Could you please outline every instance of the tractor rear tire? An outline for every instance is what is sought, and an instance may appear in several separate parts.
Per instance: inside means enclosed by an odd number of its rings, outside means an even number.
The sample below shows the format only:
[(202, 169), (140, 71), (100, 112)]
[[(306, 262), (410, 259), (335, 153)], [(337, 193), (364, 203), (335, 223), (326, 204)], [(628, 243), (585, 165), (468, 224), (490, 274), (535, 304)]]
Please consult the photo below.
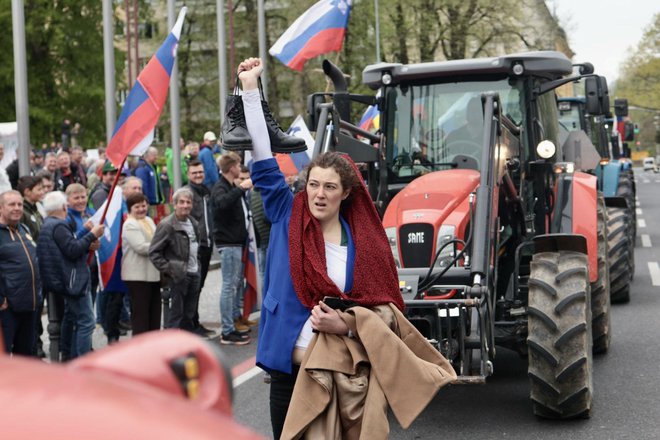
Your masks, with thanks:
[(631, 227), (629, 231), (630, 239), (630, 247), (634, 248), (636, 244), (636, 236), (637, 222), (635, 196), (633, 184), (633, 178), (632, 171), (627, 170), (620, 173), (619, 182), (617, 188), (616, 195), (625, 198), (628, 205), (628, 210), (631, 220)]
[(605, 203), (603, 196), (599, 193), (597, 209), (597, 220), (598, 224), (597, 228), (598, 242), (598, 278), (595, 282), (591, 283), (591, 305), (593, 348), (594, 354), (605, 353), (609, 348), (611, 337), (610, 328), (611, 324), (610, 319), (610, 287), (608, 265), (607, 217)]
[(592, 371), (593, 367), (590, 292), (587, 254), (570, 251), (536, 253), (532, 258), (529, 282), (528, 330), (528, 372), (531, 388), (530, 396), (535, 414), (541, 417), (557, 419), (578, 418), (589, 418), (593, 394)]
[(624, 208), (609, 207), (607, 210), (607, 225), (609, 268), (610, 289), (611, 303), (626, 303), (630, 301), (631, 263), (629, 256), (630, 252), (629, 237), (627, 230), (629, 226), (628, 217)]

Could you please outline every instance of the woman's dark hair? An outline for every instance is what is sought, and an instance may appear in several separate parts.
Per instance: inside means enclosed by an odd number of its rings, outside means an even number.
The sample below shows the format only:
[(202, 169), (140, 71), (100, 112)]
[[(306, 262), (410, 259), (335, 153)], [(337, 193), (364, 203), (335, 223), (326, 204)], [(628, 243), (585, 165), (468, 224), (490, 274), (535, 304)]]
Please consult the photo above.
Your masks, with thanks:
[(146, 196), (142, 193), (133, 193), (135, 194), (131, 194), (126, 200), (126, 203), (128, 211), (130, 212), (132, 207), (137, 204), (144, 202), (148, 202), (148, 200)]
[[(344, 154), (336, 152), (327, 152), (318, 156), (308, 164), (303, 175), (306, 183), (308, 181), (310, 172), (314, 167), (318, 167), (326, 169), (331, 168), (335, 170), (340, 177), (340, 182), (344, 191), (348, 189), (350, 190), (360, 185), (360, 179), (356, 174), (352, 165), (349, 160), (345, 158)], [(348, 203), (352, 195), (352, 191), (344, 202)]]

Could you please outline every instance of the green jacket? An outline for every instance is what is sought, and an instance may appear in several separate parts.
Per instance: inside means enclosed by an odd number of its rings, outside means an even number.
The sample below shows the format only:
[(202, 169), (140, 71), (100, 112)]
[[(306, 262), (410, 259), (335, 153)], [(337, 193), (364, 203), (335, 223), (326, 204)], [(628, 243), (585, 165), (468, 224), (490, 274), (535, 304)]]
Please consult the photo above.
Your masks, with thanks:
[(24, 209), (23, 216), (21, 222), (26, 225), (34, 242), (37, 240), (44, 220), (36, 204), (32, 204), (24, 198)]

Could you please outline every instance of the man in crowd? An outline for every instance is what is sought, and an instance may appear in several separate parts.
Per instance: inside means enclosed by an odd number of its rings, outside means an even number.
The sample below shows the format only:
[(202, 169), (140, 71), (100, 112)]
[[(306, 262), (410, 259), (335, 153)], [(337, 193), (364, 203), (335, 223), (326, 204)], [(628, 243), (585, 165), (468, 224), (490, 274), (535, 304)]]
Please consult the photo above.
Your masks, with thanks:
[(128, 199), (132, 194), (142, 193), (142, 181), (138, 178), (134, 176), (127, 177), (122, 186), (123, 193), (124, 199)]
[(159, 173), (156, 164), (158, 156), (158, 150), (154, 147), (149, 147), (147, 151), (139, 161), (134, 175), (142, 180), (142, 186), (143, 192), (148, 199), (150, 205), (157, 205), (163, 203), (164, 199), (160, 182)]
[(218, 161), (222, 175), (212, 190), (214, 230), (214, 241), (220, 252), (222, 276), (222, 286), (220, 304), (222, 327), (221, 344), (227, 344), (244, 345), (250, 342), (249, 335), (249, 328), (236, 320), (242, 315), (239, 306), (239, 296), (242, 292), (243, 270), (242, 256), (247, 237), (246, 219), (247, 209), (244, 194), (253, 187), (250, 179), (240, 182), (241, 159), (235, 152), (229, 152), (220, 157)]
[(6, 352), (28, 356), (34, 354), (35, 334), (37, 313), (41, 292), (40, 275), (37, 260), (37, 251), (35, 243), (31, 237), (26, 226), (19, 223), (23, 214), (23, 199), (20, 193), (14, 190), (10, 190), (0, 194), (0, 319)]
[(204, 185), (211, 189), (219, 179), (219, 172), (213, 154), (213, 148), (217, 141), (217, 136), (211, 131), (209, 131), (204, 134), (204, 138), (203, 142), (200, 146), (198, 157), (199, 161), (203, 163), (205, 177), (204, 180)]
[(81, 183), (81, 180), (77, 170), (77, 166), (71, 162), (69, 153), (65, 151), (60, 151), (57, 155), (56, 161), (58, 169), (57, 168), (54, 178), (57, 191), (65, 191), (68, 186), (73, 183)]
[[(204, 171), (203, 164), (197, 160), (192, 160), (188, 165), (187, 175), (189, 184), (184, 187), (189, 189), (193, 196), (193, 205), (190, 216), (197, 221), (199, 225), (199, 238), (198, 259), (200, 266), (200, 275), (199, 294), (200, 296), (204, 285), (207, 274), (212, 253), (212, 236), (213, 228), (210, 195), (209, 189), (203, 184), (204, 180)], [(193, 319), (193, 324), (199, 334), (208, 335), (214, 333), (200, 324), (199, 319), (198, 303), (195, 307), (195, 315)]]
[(58, 168), (57, 165), (57, 159), (55, 153), (50, 152), (45, 155), (44, 160), (44, 169), (49, 172), (53, 177)]
[(45, 289), (58, 295), (63, 295), (65, 300), (64, 320), (75, 323), (68, 342), (70, 350), (69, 358), (73, 359), (90, 351), (92, 347), (92, 335), (95, 326), (90, 283), (90, 274), (87, 264), (87, 257), (92, 246), (103, 233), (104, 225), (91, 226), (91, 222), (85, 225), (90, 231), (80, 238), (76, 238), (74, 229), (67, 220), (67, 199), (62, 192), (56, 191), (46, 195), (43, 203), (48, 216), (44, 221), (38, 242), (39, 266), (43, 277)]
[(109, 192), (118, 172), (117, 168), (107, 159), (102, 170), (101, 182), (91, 192), (91, 205), (96, 211), (102, 204), (108, 198)]
[(199, 234), (198, 223), (190, 215), (193, 205), (193, 196), (188, 188), (181, 188), (173, 194), (174, 213), (164, 218), (158, 225), (150, 244), (149, 253), (150, 260), (166, 279), (170, 288), (171, 304), (167, 328), (178, 328), (190, 331), (194, 331), (193, 321), (198, 301), (200, 273), (198, 260)]
[(78, 146), (73, 146), (71, 150), (70, 156), (72, 165), (72, 169), (74, 169), (79, 179), (79, 183), (85, 186), (87, 185), (87, 176), (85, 171), (84, 156), (83, 149)]
[(39, 173), (43, 168), (44, 162), (44, 156), (43, 152), (39, 151), (35, 151), (37, 152), (33, 152), (34, 156), (33, 164), (32, 167), (31, 171), (33, 175), (35, 175)]
[[(43, 168), (37, 176), (42, 180), (43, 191), (44, 195), (54, 190), (54, 184), (52, 174)], [(43, 216), (46, 212), (41, 211)]]

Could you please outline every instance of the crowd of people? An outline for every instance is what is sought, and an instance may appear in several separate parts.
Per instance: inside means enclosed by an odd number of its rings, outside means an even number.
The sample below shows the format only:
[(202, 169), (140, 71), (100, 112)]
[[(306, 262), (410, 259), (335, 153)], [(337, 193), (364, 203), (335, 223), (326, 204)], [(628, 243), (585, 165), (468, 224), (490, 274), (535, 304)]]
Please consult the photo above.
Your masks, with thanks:
[[(129, 332), (134, 335), (163, 328), (180, 328), (208, 338), (218, 336), (222, 344), (244, 345), (250, 342), (250, 330), (258, 324), (244, 317), (242, 306), (245, 281), (243, 255), (247, 240), (247, 219), (252, 216), (250, 205), (261, 205), (259, 194), (253, 189), (248, 170), (237, 153), (220, 150), (215, 133), (205, 132), (202, 144), (192, 141), (183, 145), (181, 167), (184, 186), (171, 194), (172, 151), (168, 148), (163, 161), (157, 148), (151, 146), (141, 158), (129, 158), (125, 169), (118, 169), (105, 157), (103, 148), (98, 149), (99, 159), (86, 158), (86, 151), (77, 145), (66, 147), (58, 144), (30, 154), (30, 175), (18, 177), (17, 159), (0, 172), (0, 319), (6, 352), (46, 358), (42, 342), (49, 336), (51, 342), (50, 357), (54, 360), (69, 360), (90, 351), (95, 326), (101, 326), (110, 345)], [(111, 267), (104, 266), (97, 258), (104, 239), (104, 227), (93, 223), (92, 218), (97, 211), (103, 209), (115, 181), (123, 198), (120, 246)], [(199, 318), (199, 301), (215, 248), (219, 250), (223, 279), (219, 308), (221, 312), (220, 335), (203, 325)], [(254, 213), (259, 254), (264, 261), (269, 224), (262, 207)], [(48, 335), (44, 335), (41, 317), (45, 307), (48, 314)], [(5, 150), (0, 143), (0, 160)]]
[[(199, 302), (214, 246), (219, 250), (222, 276), (219, 343), (241, 345), (251, 343), (250, 328), (259, 325), (256, 362), (270, 377), (270, 412), (274, 438), (358, 438), (364, 426), (370, 426), (374, 438), (387, 438), (387, 403), (399, 420), (413, 420), (441, 387), (457, 378), (449, 362), (405, 319), (395, 263), (379, 217), (356, 165), (340, 153), (330, 152), (316, 156), (303, 173), (302, 186), (285, 178), (272, 154), (302, 151), (304, 142), (282, 133), (258, 91), (258, 80), (263, 68), (259, 59), (251, 58), (240, 64), (238, 73), (244, 92), (239, 99), (245, 111), (228, 114), (227, 118), (237, 117), (251, 143), (253, 162), (251, 171), (244, 166), (240, 155), (233, 151), (217, 151), (217, 138), (213, 132), (204, 133), (203, 142), (184, 144), (182, 167), (185, 185), (171, 194), (172, 212), (164, 216), (161, 207), (170, 200), (162, 183), (173, 168), (172, 151), (166, 152), (167, 173), (157, 167), (159, 151), (153, 147), (123, 170), (106, 161), (87, 164), (74, 147), (44, 155), (43, 171), (33, 170), (33, 176), (23, 176), (0, 194), (0, 318), (7, 352), (37, 356), (43, 298), (47, 298), (50, 335), (60, 333), (59, 358), (69, 360), (91, 350), (95, 319), (102, 324), (110, 344), (115, 342), (127, 326), (136, 334), (160, 329), (163, 291), (170, 300), (164, 326), (208, 336), (211, 332), (199, 322)], [(259, 323), (250, 321), (242, 310), (244, 288), (243, 265), (251, 218), (254, 223), (264, 293)], [(108, 200), (115, 180), (121, 185), (122, 209), (121, 245), (110, 268), (103, 252), (108, 230), (92, 221)], [(409, 392), (416, 396), (416, 402), (389, 398)]]

